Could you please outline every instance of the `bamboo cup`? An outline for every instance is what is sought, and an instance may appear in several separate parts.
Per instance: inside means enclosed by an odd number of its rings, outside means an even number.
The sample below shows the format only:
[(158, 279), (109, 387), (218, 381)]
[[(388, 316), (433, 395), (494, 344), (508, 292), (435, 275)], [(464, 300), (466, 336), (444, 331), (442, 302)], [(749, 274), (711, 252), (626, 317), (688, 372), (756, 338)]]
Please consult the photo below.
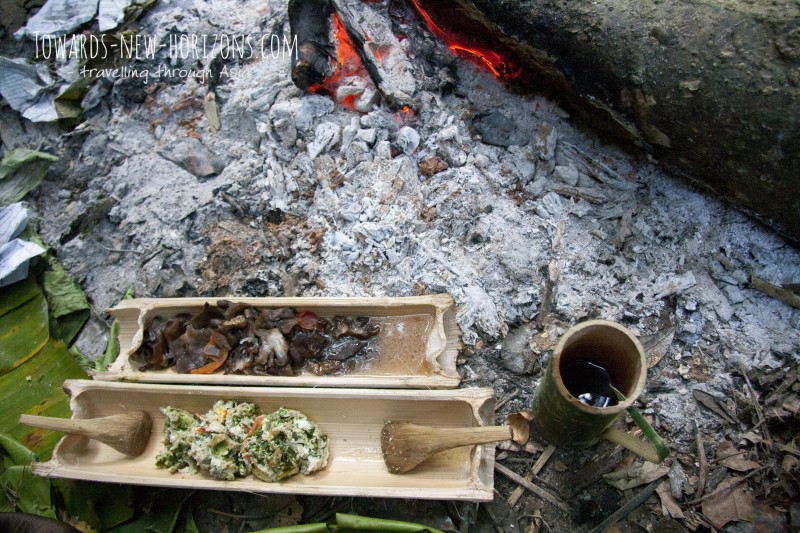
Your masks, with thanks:
[[(545, 440), (554, 446), (573, 449), (581, 449), (594, 445), (602, 438), (624, 446), (652, 462), (660, 462), (659, 454), (648, 444), (626, 433), (610, 427), (620, 414), (631, 408), (645, 387), (647, 365), (644, 351), (638, 339), (626, 328), (613, 322), (604, 320), (593, 320), (578, 324), (567, 331), (558, 342), (543, 378), (535, 393), (532, 406), (534, 427)], [(561, 372), (562, 364), (579, 360), (589, 361), (605, 368), (611, 377), (611, 384), (624, 395), (625, 400), (607, 407), (596, 407), (584, 404), (570, 393), (564, 383)]]

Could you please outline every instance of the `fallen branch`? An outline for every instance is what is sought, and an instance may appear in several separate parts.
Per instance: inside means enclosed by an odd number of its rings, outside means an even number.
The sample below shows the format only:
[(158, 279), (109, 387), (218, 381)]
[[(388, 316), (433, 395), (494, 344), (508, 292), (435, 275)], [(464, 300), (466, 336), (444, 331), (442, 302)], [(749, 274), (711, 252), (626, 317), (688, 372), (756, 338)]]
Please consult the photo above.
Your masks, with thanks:
[(589, 531), (589, 533), (602, 533), (621, 520), (642, 504), (654, 493), (660, 480), (655, 480), (648, 485), (633, 498), (617, 511), (607, 518), (596, 527)]
[[(545, 465), (555, 450), (554, 445), (548, 445), (547, 447), (539, 457), (529, 473), (524, 478), (527, 482), (532, 482), (534, 478), (541, 470)], [(524, 488), (519, 485), (512, 493), (508, 500), (509, 507), (513, 507), (519, 500), (524, 492)]]
[(750, 282), (754, 289), (767, 295), (777, 299), (786, 304), (796, 308), (800, 309), (800, 296), (791, 291), (783, 287), (780, 287), (754, 275), (751, 275)]
[(569, 512), (570, 510), (569, 506), (561, 499), (542, 488), (525, 479), (501, 464), (497, 463), (495, 465), (495, 470), (499, 472), (518, 484), (532, 492), (544, 500), (565, 512)]

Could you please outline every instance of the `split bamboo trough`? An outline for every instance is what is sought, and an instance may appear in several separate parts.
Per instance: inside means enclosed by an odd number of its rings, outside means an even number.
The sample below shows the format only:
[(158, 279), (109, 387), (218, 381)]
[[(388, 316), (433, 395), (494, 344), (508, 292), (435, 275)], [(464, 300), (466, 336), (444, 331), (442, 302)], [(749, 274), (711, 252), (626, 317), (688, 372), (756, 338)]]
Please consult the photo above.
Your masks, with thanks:
[[(213, 386), (109, 382), (86, 380), (70, 380), (64, 383), (75, 419), (103, 417), (138, 410), (146, 412), (152, 419), (152, 431), (143, 452), (135, 457), (128, 456), (100, 442), (78, 435), (67, 435), (59, 442), (50, 461), (34, 464), (33, 471), (39, 476), (155, 486), (293, 494), (489, 501), (493, 496), (494, 445), (463, 446), (437, 454), (411, 472), (401, 475), (391, 474), (384, 461), (381, 448), (381, 432), (386, 421), (402, 421), (445, 428), (467, 428), (492, 425), (494, 421), (494, 396), (492, 388), (472, 388), (449, 390), (415, 390)], [(197, 413), (205, 413), (218, 400), (253, 401), (260, 412), (271, 412), (281, 407), (299, 410), (317, 424), (328, 438), (330, 456), (326, 468), (307, 476), (297, 475), (277, 483), (264, 482), (250, 476), (231, 481), (216, 480), (202, 472), (191, 474), (172, 473), (155, 465), (157, 455), (162, 449), (164, 417), (160, 409), (169, 405)]]
[(461, 345), (460, 332), (455, 316), (455, 305), (451, 295), (439, 294), (430, 296), (383, 298), (226, 298), (231, 301), (247, 303), (259, 309), (291, 307), (298, 311), (311, 311), (324, 318), (367, 316), (382, 327), (376, 341), (380, 356), (375, 362), (356, 372), (322, 376), (306, 373), (290, 376), (263, 376), (216, 373), (210, 374), (180, 374), (171, 369), (140, 371), (134, 358), (143, 341), (145, 330), (156, 316), (168, 319), (183, 313), (198, 313), (206, 303), (214, 305), (218, 298), (195, 298), (137, 299), (123, 300), (109, 312), (120, 322), (120, 356), (107, 372), (97, 372), (92, 375), (95, 380), (147, 383), (201, 384), (307, 387), (422, 388), (440, 389), (457, 387), (461, 380), (456, 368), (456, 358)]

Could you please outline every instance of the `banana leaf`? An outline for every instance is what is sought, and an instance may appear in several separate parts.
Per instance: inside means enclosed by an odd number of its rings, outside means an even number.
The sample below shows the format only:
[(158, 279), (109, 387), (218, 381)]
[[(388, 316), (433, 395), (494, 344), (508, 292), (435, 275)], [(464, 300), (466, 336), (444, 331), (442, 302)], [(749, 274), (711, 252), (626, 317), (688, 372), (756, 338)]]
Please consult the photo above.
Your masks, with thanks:
[(0, 416), (0, 432), (6, 433), (34, 451), (41, 460), (48, 460), (55, 445), (62, 436), (62, 433), (19, 425), (19, 416), (24, 413), (67, 418), (71, 416), (68, 397), (61, 388), (65, 379), (87, 379), (87, 375), (61, 341), (51, 339), (33, 355), (26, 357), (26, 361), (13, 370), (0, 376), (0, 402), (4, 406)]
[(49, 330), (50, 316), (47, 300), (32, 274), (27, 279), (0, 289), (0, 403), (5, 407), (0, 414), (0, 431), (7, 434), (34, 451), (41, 460), (47, 460), (62, 434), (55, 432), (18, 425), (19, 415), (23, 413), (39, 414), (47, 416), (70, 417), (69, 398), (61, 389), (65, 379), (86, 378), (86, 374), (61, 340), (51, 338)]
[(41, 285), (49, 305), (50, 325), (50, 337), (62, 339), (69, 346), (88, 318), (90, 307), (85, 295), (79, 284), (67, 273), (58, 261), (52, 249), (41, 240), (36, 232), (30, 228), (26, 228), (22, 235), (26, 239), (43, 247), (46, 251), (42, 257), (43, 261), (37, 265), (41, 273)]
[(70, 517), (70, 522), (86, 523), (94, 531), (107, 531), (133, 518), (134, 514), (134, 492), (132, 486), (64, 479), (57, 479), (52, 481), (62, 502), (58, 507), (63, 511), (63, 515)]
[(139, 533), (143, 532), (154, 533), (171, 533), (175, 530), (186, 503), (194, 491), (178, 489), (161, 489), (153, 488), (147, 494), (147, 501), (143, 502), (148, 512), (139, 512), (134, 520), (108, 530), (109, 533)]
[(30, 464), (36, 459), (35, 454), (7, 435), (0, 433), (0, 457), (2, 461), (0, 465), (0, 487), (2, 491), (0, 495), (0, 512), (20, 512), (55, 518), (55, 513), (51, 502), (50, 481), (33, 475)]
[[(42, 292), (38, 287), (34, 286), (35, 295), (15, 307), (9, 297), (4, 296), (5, 290), (0, 288), (0, 301), (9, 301), (7, 305), (10, 309), (0, 317), (0, 376), (4, 376), (11, 371), (35, 355), (49, 341), (49, 322), (47, 302)], [(25, 292), (22, 296), (27, 297), (29, 293)]]
[(29, 192), (37, 187), (43, 179), (53, 161), (57, 161), (58, 157), (45, 153), (22, 148), (16, 148), (7, 152), (0, 163), (0, 205), (7, 205), (19, 201)]

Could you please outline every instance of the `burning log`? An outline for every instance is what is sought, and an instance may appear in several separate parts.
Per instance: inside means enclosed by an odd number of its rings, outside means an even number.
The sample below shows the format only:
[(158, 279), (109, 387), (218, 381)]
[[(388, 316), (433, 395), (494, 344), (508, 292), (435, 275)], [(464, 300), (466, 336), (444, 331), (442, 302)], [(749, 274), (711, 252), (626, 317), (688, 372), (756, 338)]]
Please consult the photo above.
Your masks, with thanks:
[(416, 91), (416, 85), (413, 68), (399, 41), (393, 32), (388, 18), (382, 16), (360, 0), (331, 0), (335, 10), (367, 72), (390, 107), (399, 108), (406, 106), (413, 107), (413, 97)]
[(536, 71), (530, 88), (547, 93), (591, 126), (638, 146), (655, 155), (665, 169), (697, 181), (797, 242), (800, 237), (800, 132), (800, 114), (789, 111), (800, 108), (800, 34), (797, 24), (800, 8), (795, 2), (758, 0), (728, 3), (723, 10), (715, 1), (644, 3), (633, 0), (602, 0), (595, 2), (553, 2), (549, 0), (521, 0), (498, 2), (491, 0), (414, 0), (430, 13), (437, 11), (448, 19), (467, 15), (483, 22), (489, 33), (492, 28), (528, 58), (525, 67)]
[(320, 83), (332, 73), (330, 46), (330, 20), (332, 12), (329, 0), (290, 0), (288, 6), (288, 12), (291, 36), (297, 39), (298, 46), (296, 55), (291, 56), (291, 79), (297, 87), (303, 90), (308, 90), (313, 86)]

